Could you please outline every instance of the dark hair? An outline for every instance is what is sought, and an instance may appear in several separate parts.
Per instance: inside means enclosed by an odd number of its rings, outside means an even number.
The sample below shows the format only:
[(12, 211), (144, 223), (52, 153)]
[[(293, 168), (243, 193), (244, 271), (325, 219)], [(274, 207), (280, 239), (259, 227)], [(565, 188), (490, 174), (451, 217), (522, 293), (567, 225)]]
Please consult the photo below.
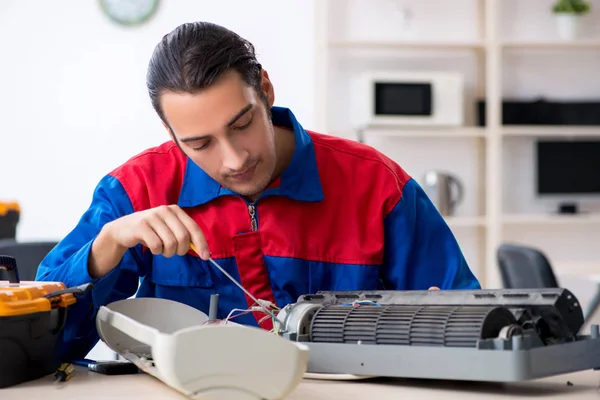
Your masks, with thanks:
[(147, 86), (153, 107), (161, 119), (165, 120), (160, 103), (160, 96), (164, 91), (196, 93), (207, 87), (217, 80), (223, 74), (231, 70), (237, 71), (245, 82), (256, 89), (260, 95), (264, 96), (261, 87), (261, 64), (257, 61), (254, 47), (250, 42), (228, 29), (213, 23), (205, 22), (195, 22), (182, 24), (166, 35), (156, 47), (149, 63), (147, 74)]

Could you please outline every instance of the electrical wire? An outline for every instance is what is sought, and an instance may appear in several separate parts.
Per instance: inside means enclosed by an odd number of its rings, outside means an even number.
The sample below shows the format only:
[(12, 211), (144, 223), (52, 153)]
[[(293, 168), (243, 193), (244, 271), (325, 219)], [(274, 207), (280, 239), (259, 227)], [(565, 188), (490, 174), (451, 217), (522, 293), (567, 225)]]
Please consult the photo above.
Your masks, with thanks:
[[(245, 310), (236, 308), (232, 309), (226, 318), (223, 320), (225, 324), (232, 319), (236, 318), (243, 315), (247, 315), (249, 313), (253, 311), (257, 311), (262, 312), (261, 308), (256, 307), (252, 307), (250, 308)], [(235, 313), (236, 311), (240, 312), (240, 313), (234, 316), (233, 315), (234, 311)]]
[[(228, 273), (217, 263), (209, 256), (209, 261), (217, 268), (228, 278), (235, 284), (259, 306), (263, 309), (265, 313), (270, 314), (274, 322), (277, 321), (280, 325), (284, 325), (276, 316), (272, 311), (268, 310), (264, 303), (270, 304), (272, 303), (264, 300), (261, 301), (254, 296), (239, 283)], [(199, 254), (194, 244), (190, 242), (190, 248), (197, 254)]]
[(273, 312), (272, 312), (265, 307), (263, 303), (269, 303), (271, 302), (261, 301), (254, 296), (239, 283), (228, 273), (218, 264), (211, 258), (208, 260), (215, 266), (234, 283), (246, 294), (260, 307), (264, 310), (264, 312), (270, 315), (275, 319), (277, 319)]
[[(245, 315), (252, 312), (265, 312), (261, 307), (253, 306), (245, 310), (236, 308), (232, 309), (224, 321), (225, 325), (229, 321), (240, 316)], [(269, 313), (259, 320), (258, 323), (260, 325), (265, 321), (273, 317)], [(279, 335), (278, 331), (275, 327), (269, 331), (271, 333), (275, 333), (278, 337)], [(279, 310), (279, 308), (273, 305), (270, 307)], [(237, 311), (241, 313), (234, 315), (232, 314)]]
[[(230, 321), (241, 316), (246, 315), (250, 313), (255, 312), (265, 313), (266, 315), (258, 321), (259, 325), (268, 319), (272, 318), (271, 314), (266, 314), (264, 310), (260, 306), (254, 305), (247, 309), (243, 309), (235, 308), (231, 310), (225, 319), (215, 320), (211, 321), (211, 320), (204, 321), (201, 325), (210, 324), (226, 324)], [(274, 333), (278, 336), (278, 332), (275, 328), (271, 330), (270, 329), (270, 333)], [(272, 305), (269, 307), (279, 311), (278, 307), (269, 302)], [(234, 315), (237, 311), (238, 313)]]

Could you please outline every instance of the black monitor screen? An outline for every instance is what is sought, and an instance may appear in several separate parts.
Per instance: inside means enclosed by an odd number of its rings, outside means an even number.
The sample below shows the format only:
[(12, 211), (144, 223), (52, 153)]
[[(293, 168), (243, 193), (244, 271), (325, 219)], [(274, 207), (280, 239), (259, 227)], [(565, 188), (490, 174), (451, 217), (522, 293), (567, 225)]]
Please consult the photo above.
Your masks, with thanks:
[(425, 83), (375, 83), (375, 112), (377, 115), (400, 116), (428, 116), (432, 115), (432, 89), (431, 84)]
[(600, 194), (600, 141), (584, 140), (586, 141), (537, 141), (537, 193), (542, 194)]

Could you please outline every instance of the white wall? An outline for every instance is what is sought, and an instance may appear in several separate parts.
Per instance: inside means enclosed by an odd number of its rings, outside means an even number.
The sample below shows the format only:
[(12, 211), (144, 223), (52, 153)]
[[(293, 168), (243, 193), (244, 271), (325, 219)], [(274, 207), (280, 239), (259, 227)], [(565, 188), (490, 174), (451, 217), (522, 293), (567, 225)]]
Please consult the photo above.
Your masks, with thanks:
[[(309, 0), (261, 0), (260, 4), (241, 0), (216, 1), (178, 0), (163, 0), (158, 14), (144, 26), (128, 29), (117, 26), (102, 15), (96, 0), (64, 0), (59, 3), (43, 0), (1, 0), (0, 5), (0, 113), (1, 117), (0, 134), (0, 201), (15, 200), (21, 204), (23, 211), (18, 233), (19, 240), (58, 240), (74, 226), (89, 204), (94, 187), (102, 176), (138, 152), (169, 139), (152, 108), (145, 87), (146, 67), (152, 51), (163, 35), (181, 23), (197, 20), (209, 20), (226, 26), (252, 41), (256, 46), (259, 60), (268, 71), (275, 86), (277, 105), (290, 107), (306, 128), (314, 125), (314, 29), (313, 2)], [(113, 359), (112, 353), (100, 342), (88, 356), (94, 359)]]
[(128, 29), (117, 26), (102, 15), (96, 0), (64, 0), (59, 3), (43, 0), (1, 0), (0, 5), (0, 115), (0, 160), (2, 167), (0, 178), (0, 201), (15, 200), (21, 204), (23, 212), (18, 234), (19, 240), (59, 239), (71, 229), (89, 204), (94, 186), (103, 175), (138, 152), (167, 140), (168, 136), (153, 111), (145, 87), (146, 67), (153, 48), (165, 34), (185, 21), (208, 20), (225, 25), (251, 40), (257, 48), (258, 56), (274, 82), (277, 104), (290, 107), (308, 129), (313, 125), (314, 67), (313, 2), (304, 0), (281, 1), (263, 0), (259, 4), (242, 0), (215, 1), (179, 0), (163, 0), (158, 14), (144, 26)]

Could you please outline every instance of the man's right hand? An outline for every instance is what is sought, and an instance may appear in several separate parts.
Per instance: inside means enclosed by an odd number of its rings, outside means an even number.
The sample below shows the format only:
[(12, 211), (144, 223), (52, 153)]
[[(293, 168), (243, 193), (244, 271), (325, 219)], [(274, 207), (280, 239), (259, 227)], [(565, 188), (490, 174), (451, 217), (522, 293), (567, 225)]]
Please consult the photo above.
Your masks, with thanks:
[(194, 220), (176, 205), (162, 206), (138, 212), (122, 217), (106, 224), (92, 245), (88, 268), (91, 278), (103, 277), (116, 267), (128, 249), (140, 244), (146, 247), (155, 255), (161, 254), (167, 257), (186, 254), (193, 243), (202, 259), (207, 260), (210, 256), (205, 236)]

